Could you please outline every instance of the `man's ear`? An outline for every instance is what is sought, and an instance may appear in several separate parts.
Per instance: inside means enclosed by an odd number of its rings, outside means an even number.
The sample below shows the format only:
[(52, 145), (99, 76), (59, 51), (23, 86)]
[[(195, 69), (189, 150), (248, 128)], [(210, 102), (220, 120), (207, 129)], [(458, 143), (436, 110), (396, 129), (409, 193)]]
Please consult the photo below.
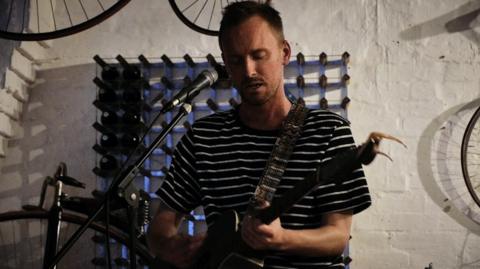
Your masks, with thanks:
[(287, 65), (290, 61), (291, 52), (291, 48), (287, 40), (284, 40), (282, 46), (283, 57), (282, 61), (283, 65)]

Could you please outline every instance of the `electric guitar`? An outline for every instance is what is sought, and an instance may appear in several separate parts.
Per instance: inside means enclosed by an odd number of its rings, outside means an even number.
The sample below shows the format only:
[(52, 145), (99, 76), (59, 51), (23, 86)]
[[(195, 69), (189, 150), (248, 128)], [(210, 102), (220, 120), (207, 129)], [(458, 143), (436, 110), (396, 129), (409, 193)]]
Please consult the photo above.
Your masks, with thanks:
[[(317, 166), (315, 171), (310, 174), (293, 188), (286, 192), (283, 196), (274, 198), (271, 202), (270, 206), (254, 212), (254, 217), (259, 218), (264, 224), (269, 224), (292, 206), (316, 186), (321, 184), (332, 183), (338, 184), (356, 168), (362, 164), (367, 165), (371, 163), (377, 154), (387, 155), (379, 151), (378, 147), (380, 140), (384, 138), (396, 141), (404, 145), (401, 141), (391, 136), (379, 133), (372, 133), (367, 141), (362, 145), (345, 150), (337, 154), (330, 160)], [(241, 220), (236, 211), (229, 211), (221, 216), (208, 230), (208, 235), (199, 251), (197, 262), (189, 269), (258, 269), (263, 268), (263, 263), (266, 252), (257, 251), (250, 248), (241, 238), (240, 230)], [(157, 268), (165, 268), (165, 264), (157, 259)]]

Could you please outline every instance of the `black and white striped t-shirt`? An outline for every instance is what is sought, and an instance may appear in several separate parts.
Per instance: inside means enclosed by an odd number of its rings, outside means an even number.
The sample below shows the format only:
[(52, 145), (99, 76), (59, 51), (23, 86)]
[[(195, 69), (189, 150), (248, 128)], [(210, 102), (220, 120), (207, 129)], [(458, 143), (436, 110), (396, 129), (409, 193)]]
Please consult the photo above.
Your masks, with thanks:
[[(187, 213), (199, 206), (203, 206), (208, 226), (212, 225), (221, 213), (232, 209), (241, 214), (245, 212), (248, 202), (255, 190), (280, 131), (269, 131), (255, 130), (245, 126), (239, 119), (237, 110), (232, 110), (216, 113), (196, 121), (177, 146), (169, 172), (157, 194), (170, 207), (180, 212)], [(306, 118), (301, 136), (297, 141), (282, 179), (274, 196), (280, 195), (307, 176), (320, 163), (328, 160), (338, 152), (355, 145), (348, 123), (335, 113), (323, 110), (310, 110)], [(359, 167), (341, 184), (328, 184), (318, 186), (281, 216), (282, 227), (290, 229), (310, 229), (322, 226), (322, 214), (329, 212), (352, 210), (355, 214), (370, 206), (371, 201), (363, 170)], [(300, 257), (277, 253), (265, 259), (265, 268), (343, 268), (342, 257)]]

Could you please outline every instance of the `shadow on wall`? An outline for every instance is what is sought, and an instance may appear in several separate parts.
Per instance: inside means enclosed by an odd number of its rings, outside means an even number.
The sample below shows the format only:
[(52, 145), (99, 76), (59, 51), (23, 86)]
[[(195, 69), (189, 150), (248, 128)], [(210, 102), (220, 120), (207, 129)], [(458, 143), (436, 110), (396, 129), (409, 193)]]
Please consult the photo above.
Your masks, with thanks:
[(416, 40), (441, 34), (446, 32), (451, 33), (460, 32), (467, 38), (476, 44), (480, 46), (480, 32), (475, 31), (473, 28), (480, 27), (480, 1), (471, 1), (450, 12), (426, 22), (414, 26), (401, 32), (400, 37), (404, 40)]
[[(22, 25), (23, 17), (23, 9), (24, 1), (16, 1), (0, 0), (0, 29), (4, 30), (7, 25), (9, 26), (9, 30), (13, 31), (21, 29)], [(11, 56), (14, 48), (19, 46), (20, 42), (3, 39), (0, 38), (0, 89), (4, 87), (4, 78), (6, 69), (10, 64)]]
[(480, 106), (480, 99), (476, 100), (463, 105), (456, 106), (446, 111), (433, 120), (423, 132), (419, 141), (417, 156), (417, 164), (418, 170), (422, 184), (432, 200), (447, 214), (458, 223), (477, 235), (480, 235), (480, 208), (476, 209), (477, 207), (467, 190), (461, 171), (460, 154), (460, 148), (464, 130), (468, 121), (474, 110)]
[[(15, 209), (26, 203), (37, 203), (42, 182), (45, 177), (54, 173), (59, 162), (64, 161), (67, 165), (69, 175), (87, 184), (87, 189), (95, 189), (95, 177), (92, 170), (95, 164), (95, 154), (91, 147), (95, 142), (95, 132), (92, 126), (96, 116), (96, 110), (92, 104), (96, 94), (96, 88), (92, 81), (95, 75), (95, 64), (87, 64), (38, 72), (36, 85), (30, 89), (30, 99), (24, 110), (22, 118), (23, 135), (10, 141), (7, 155), (0, 170), (2, 184), (0, 188), (0, 200), (11, 200), (5, 209)], [(72, 194), (78, 195), (79, 191), (71, 190)]]
[[(479, 237), (480, 233), (480, 209), (473, 201), (467, 189), (461, 172), (460, 155), (461, 142), (466, 125), (474, 111), (480, 106), (480, 98), (465, 104), (456, 106), (446, 111), (433, 120), (423, 132), (418, 144), (417, 161), (417, 167), (421, 182), (425, 190), (433, 202), (454, 220), (467, 229), (463, 239), (463, 243), (460, 252), (458, 253), (461, 264), (461, 268), (478, 268), (480, 265), (480, 258), (478, 250)], [(448, 231), (448, 224), (443, 226), (440, 222), (438, 225)]]

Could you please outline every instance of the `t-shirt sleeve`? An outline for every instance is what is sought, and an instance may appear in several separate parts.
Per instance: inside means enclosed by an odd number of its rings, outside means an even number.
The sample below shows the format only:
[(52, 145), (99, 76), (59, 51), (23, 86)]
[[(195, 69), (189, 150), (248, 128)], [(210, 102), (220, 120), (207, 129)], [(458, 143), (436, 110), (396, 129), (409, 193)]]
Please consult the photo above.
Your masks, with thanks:
[[(319, 202), (319, 206), (323, 212), (334, 212), (352, 210), (354, 214), (358, 213), (369, 207), (371, 204), (371, 200), (366, 179), (361, 165), (357, 165), (351, 173), (337, 184), (332, 183), (321, 186), (315, 191)], [(330, 139), (326, 150), (322, 162), (326, 162), (335, 156), (337, 153), (355, 146), (355, 142), (353, 138), (349, 124), (346, 121), (341, 124), (336, 126)]]
[(172, 162), (164, 181), (156, 193), (159, 197), (166, 205), (179, 212), (187, 214), (194, 209), (200, 204), (200, 188), (197, 181), (195, 165), (196, 160), (193, 140), (194, 138), (193, 131), (189, 130), (181, 139), (177, 145), (173, 155)]

